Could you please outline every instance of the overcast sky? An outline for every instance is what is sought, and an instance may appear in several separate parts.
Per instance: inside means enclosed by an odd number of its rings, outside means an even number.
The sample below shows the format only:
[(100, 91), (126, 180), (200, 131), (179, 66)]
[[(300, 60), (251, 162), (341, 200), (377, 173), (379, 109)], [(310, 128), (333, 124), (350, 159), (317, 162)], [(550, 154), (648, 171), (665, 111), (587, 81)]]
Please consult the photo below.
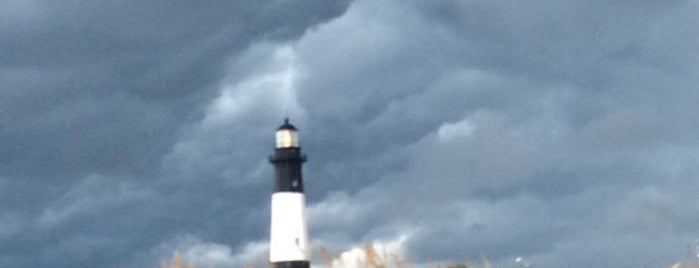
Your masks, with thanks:
[(266, 159), (273, 152), (274, 132), (286, 116), (300, 129), (301, 146), (310, 159), (304, 166), (310, 237), (315, 250), (321, 246), (336, 254), (370, 241), (422, 263), (486, 255), (500, 267), (515, 267), (519, 255), (538, 267), (656, 267), (687, 259), (687, 247), (699, 238), (699, 51), (699, 2), (687, 0), (660, 1), (466, 0), (409, 1), (398, 0), (148, 1), (2, 0), (0, 4), (0, 267), (153, 267), (176, 250), (203, 266), (241, 267), (244, 262), (264, 263), (268, 238), (272, 167)]

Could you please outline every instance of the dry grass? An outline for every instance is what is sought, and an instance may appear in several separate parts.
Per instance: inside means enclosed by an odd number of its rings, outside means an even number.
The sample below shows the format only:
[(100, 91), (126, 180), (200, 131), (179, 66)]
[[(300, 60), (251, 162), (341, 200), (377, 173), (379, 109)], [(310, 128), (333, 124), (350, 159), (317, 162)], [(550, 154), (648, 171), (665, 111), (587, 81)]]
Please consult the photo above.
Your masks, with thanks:
[(666, 266), (664, 267), (667, 268), (699, 268), (699, 262), (695, 262), (691, 263), (688, 262), (684, 263), (676, 263), (672, 265)]
[[(407, 258), (403, 258), (396, 254), (387, 252), (385, 250), (379, 251), (371, 244), (365, 244), (362, 248), (363, 258), (355, 260), (356, 262), (363, 267), (372, 268), (411, 268), (411, 263)], [(324, 257), (325, 267), (330, 268), (341, 268), (352, 267), (352, 264), (344, 263), (345, 259), (338, 256), (339, 257), (332, 258)]]
[[(346, 263), (346, 258), (341, 258), (341, 256), (334, 256), (325, 249), (320, 249), (320, 255), (324, 268), (353, 268), (356, 263), (363, 268), (411, 268), (413, 263), (406, 257), (402, 257), (396, 254), (389, 253), (384, 250), (379, 251), (371, 244), (365, 244), (362, 248), (362, 258), (358, 258), (355, 262)], [(440, 263), (429, 263), (428, 268), (495, 268), (494, 264), (486, 257), (482, 256), (479, 261), (475, 261), (467, 259), (462, 263), (453, 262), (448, 264)], [(179, 252), (175, 251), (170, 262), (162, 260), (159, 268), (196, 268), (193, 262), (189, 261), (183, 260)], [(683, 263), (679, 262), (671, 265), (663, 266), (666, 268), (699, 268), (699, 261), (689, 261)], [(246, 264), (244, 268), (256, 268), (250, 264)], [(205, 268), (219, 268), (209, 266)], [(272, 268), (271, 263), (267, 267)]]
[(173, 254), (172, 260), (169, 264), (167, 261), (163, 260), (161, 261), (160, 268), (195, 268), (194, 263), (190, 261), (188, 261), (184, 263), (179, 252), (175, 251)]
[[(333, 256), (330, 252), (325, 249), (320, 249), (320, 255), (324, 268), (350, 268), (357, 264), (363, 268), (412, 268), (412, 264), (408, 257), (402, 257), (397, 254), (387, 252), (384, 250), (378, 250), (371, 244), (365, 244), (362, 248), (362, 258), (357, 258), (355, 262), (347, 263), (347, 260), (338, 256)], [(468, 260), (464, 264), (454, 263), (446, 264), (432, 263), (427, 266), (430, 268), (495, 268), (487, 258), (483, 257), (480, 262), (475, 262)], [(173, 254), (171, 261), (162, 260), (159, 268), (196, 268), (193, 262), (189, 261), (183, 260), (180, 253), (176, 251)], [(246, 264), (244, 268), (256, 268), (250, 264)], [(215, 268), (210, 266), (206, 268)], [(271, 267), (271, 264), (267, 266)]]

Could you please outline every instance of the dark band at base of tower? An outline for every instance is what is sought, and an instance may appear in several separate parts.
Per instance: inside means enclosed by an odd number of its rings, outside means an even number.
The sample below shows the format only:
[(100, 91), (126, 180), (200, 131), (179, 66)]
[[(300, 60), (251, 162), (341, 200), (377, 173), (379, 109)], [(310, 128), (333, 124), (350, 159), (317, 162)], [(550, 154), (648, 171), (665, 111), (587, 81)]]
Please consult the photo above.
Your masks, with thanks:
[(275, 268), (307, 268), (311, 267), (309, 261), (287, 261), (285, 262), (278, 262), (272, 263), (272, 267)]

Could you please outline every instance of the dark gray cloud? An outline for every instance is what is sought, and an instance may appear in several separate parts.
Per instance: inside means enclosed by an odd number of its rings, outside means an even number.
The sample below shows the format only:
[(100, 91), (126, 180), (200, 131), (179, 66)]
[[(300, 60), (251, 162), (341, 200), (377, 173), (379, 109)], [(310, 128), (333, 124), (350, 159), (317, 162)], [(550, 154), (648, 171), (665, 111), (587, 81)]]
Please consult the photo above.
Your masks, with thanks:
[[(205, 116), (207, 106), (220, 92), (220, 83), (227, 75), (226, 63), (256, 42), (283, 42), (299, 38), (307, 29), (343, 13), (348, 4), (344, 1), (212, 1), (193, 3), (183, 1), (99, 2), (4, 1), (0, 6), (0, 132), (1, 225), (0, 267), (33, 267), (49, 265), (60, 267), (122, 267), (129, 264), (144, 266), (154, 264), (149, 251), (180, 233), (197, 235), (207, 239), (235, 245), (249, 239), (258, 238), (266, 231), (248, 219), (249, 204), (265, 205), (265, 198), (254, 192), (267, 188), (238, 189), (234, 184), (223, 188), (214, 185), (237, 171), (235, 165), (226, 173), (208, 171), (212, 165), (194, 166), (190, 174), (200, 175), (197, 182), (177, 180), (172, 172), (164, 172), (162, 163), (191, 123), (195, 124)], [(214, 218), (226, 218), (225, 223)]]
[(302, 146), (309, 155), (306, 172), (311, 237), (315, 244), (337, 252), (370, 240), (398, 248), (418, 263), (487, 255), (500, 267), (513, 267), (516, 256), (523, 256), (539, 267), (610, 267), (659, 266), (683, 259), (685, 245), (699, 237), (696, 201), (697, 151), (697, 85), (697, 4), (689, 1), (528, 1), (384, 1), (301, 1), (206, 3), (163, 2), (109, 3), (11, 1), (0, 4), (0, 218), (0, 266), (114, 267), (151, 265), (178, 249), (191, 259), (227, 266), (264, 259), (271, 169), (265, 158), (271, 151), (271, 132), (286, 115), (301, 129)]
[[(35, 154), (56, 166), (30, 168), (21, 164), (10, 165), (5, 169), (18, 174), (43, 176), (57, 172), (71, 174), (70, 163), (82, 162), (81, 172), (91, 167), (95, 170), (114, 169), (132, 172), (147, 169), (167, 150), (179, 125), (198, 118), (205, 102), (216, 95), (216, 84), (224, 75), (222, 65), (227, 57), (234, 56), (253, 41), (295, 37), (318, 21), (339, 14), (343, 5), (337, 3), (318, 5), (309, 0), (295, 4), (284, 2), (276, 4), (257, 1), (242, 2), (228, 5), (179, 3), (151, 1), (144, 3), (121, 3), (101, 4), (77, 2), (73, 3), (10, 2), (5, 12), (26, 5), (36, 13), (34, 21), (13, 25), (12, 20), (0, 29), (3, 70), (2, 74), (3, 116), (7, 118), (5, 135), (16, 150), (6, 150), (8, 159), (21, 158), (28, 154)], [(26, 133), (33, 133), (37, 138), (28, 140)], [(114, 165), (117, 159), (127, 162)], [(125, 147), (135, 148), (131, 150), (118, 150)], [(127, 145), (122, 142), (142, 144)], [(22, 136), (19, 140), (10, 140)]]
[[(329, 189), (354, 193), (340, 200), (334, 194), (311, 209), (321, 218), (342, 217), (328, 203), (353, 211), (357, 216), (341, 228), (352, 236), (336, 236), (337, 228), (323, 219), (315, 227), (322, 240), (356, 243), (362, 240), (397, 241), (402, 233), (411, 236), (404, 245), (416, 262), (487, 254), (503, 267), (513, 266), (515, 257), (524, 256), (541, 267), (596, 266), (660, 266), (683, 258), (684, 247), (699, 235), (686, 227), (699, 223), (692, 215), (699, 209), (688, 200), (685, 188), (694, 189), (692, 160), (696, 146), (697, 129), (691, 123), (695, 114), (696, 55), (690, 47), (698, 43), (692, 29), (698, 6), (682, 1), (642, 4), (619, 1), (578, 3), (554, 1), (524, 2), (443, 1), (421, 2), (408, 5), (391, 2), (359, 1), (343, 16), (301, 39), (297, 47), (312, 78), (300, 80), (298, 90), (309, 117), (314, 138), (307, 147), (330, 145), (343, 153), (320, 151), (319, 167), (313, 169)], [(334, 47), (318, 58), (319, 47)], [(639, 241), (656, 241), (654, 246), (641, 246)], [(348, 44), (342, 37), (350, 37), (356, 41)]]

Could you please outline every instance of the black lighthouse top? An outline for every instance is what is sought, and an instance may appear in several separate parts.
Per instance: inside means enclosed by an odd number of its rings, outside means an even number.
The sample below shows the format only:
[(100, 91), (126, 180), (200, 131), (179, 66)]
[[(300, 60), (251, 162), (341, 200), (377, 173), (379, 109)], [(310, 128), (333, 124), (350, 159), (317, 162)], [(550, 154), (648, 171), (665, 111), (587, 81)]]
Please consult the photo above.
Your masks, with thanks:
[(297, 131), (297, 129), (293, 125), (289, 123), (289, 119), (287, 118), (284, 119), (284, 124), (279, 127), (278, 130), (290, 130)]
[(290, 124), (288, 119), (285, 119), (284, 124), (277, 129), (276, 134), (276, 144), (275, 153), (269, 159), (271, 163), (275, 166), (275, 192), (303, 192), (302, 163), (306, 161), (306, 156), (301, 153), (301, 149), (298, 142), (297, 130), (294, 126)]

